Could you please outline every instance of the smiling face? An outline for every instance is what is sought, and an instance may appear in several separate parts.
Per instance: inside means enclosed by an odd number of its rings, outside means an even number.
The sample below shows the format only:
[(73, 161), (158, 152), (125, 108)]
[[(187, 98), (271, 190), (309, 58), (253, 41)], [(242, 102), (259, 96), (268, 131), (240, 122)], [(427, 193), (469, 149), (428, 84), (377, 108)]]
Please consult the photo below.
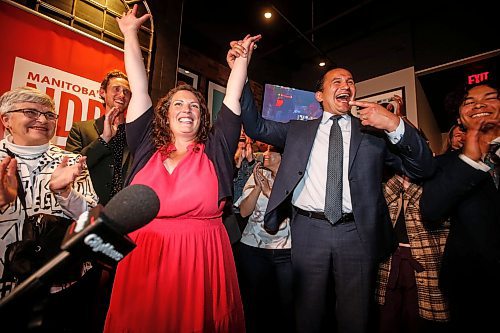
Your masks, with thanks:
[(500, 120), (500, 103), (498, 91), (494, 88), (487, 85), (479, 85), (470, 89), (467, 93), (459, 109), (461, 123), (468, 129), (473, 123), (479, 120)]
[(200, 127), (200, 103), (196, 96), (192, 92), (185, 90), (179, 90), (173, 95), (168, 112), (168, 117), (170, 128), (174, 136), (177, 138), (183, 137), (189, 140), (194, 140)]
[(277, 152), (269, 151), (269, 150), (263, 153), (263, 166), (270, 169), (271, 170), (276, 171), (278, 168), (281, 162), (281, 154)]
[[(56, 124), (56, 120), (48, 120), (44, 115), (40, 115), (37, 119), (30, 119), (21, 112), (10, 112), (2, 115), (2, 122), (12, 135), (13, 143), (24, 146), (37, 146), (47, 144), (54, 135)], [(42, 105), (42, 104), (30, 102), (21, 102), (19, 103), (14, 103), (12, 110), (27, 109), (37, 110), (41, 112), (53, 112), (51, 107)]]
[(100, 96), (104, 99), (104, 103), (106, 108), (106, 114), (111, 108), (116, 107), (122, 112), (126, 110), (130, 101), (131, 95), (130, 87), (128, 82), (126, 79), (119, 77), (115, 77), (110, 79), (106, 88), (107, 89), (100, 89)]
[(350, 72), (341, 68), (336, 68), (326, 73), (323, 79), (323, 83), (320, 91), (317, 91), (315, 96), (318, 102), (322, 103), (323, 109), (325, 111), (337, 115), (347, 114), (352, 109), (348, 102), (354, 99), (356, 91), (354, 80)]

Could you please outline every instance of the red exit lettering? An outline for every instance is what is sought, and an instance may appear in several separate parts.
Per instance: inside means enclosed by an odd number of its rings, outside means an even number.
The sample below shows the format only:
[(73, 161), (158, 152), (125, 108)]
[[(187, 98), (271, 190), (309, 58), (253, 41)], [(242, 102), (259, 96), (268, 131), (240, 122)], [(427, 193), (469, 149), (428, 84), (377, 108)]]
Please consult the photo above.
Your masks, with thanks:
[(489, 72), (481, 72), (483, 73), (469, 75), (468, 78), (468, 84), (474, 84), (479, 83), (488, 79)]

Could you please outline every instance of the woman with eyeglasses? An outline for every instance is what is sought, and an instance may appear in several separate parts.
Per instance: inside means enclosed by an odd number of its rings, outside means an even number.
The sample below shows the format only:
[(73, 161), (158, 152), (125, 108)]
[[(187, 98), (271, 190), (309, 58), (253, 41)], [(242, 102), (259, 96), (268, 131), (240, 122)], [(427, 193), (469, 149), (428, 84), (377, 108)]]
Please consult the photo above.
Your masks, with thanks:
[[(36, 89), (28, 87), (20, 87), (4, 93), (0, 98), (0, 117), (7, 134), (0, 142), (0, 293), (0, 299), (10, 293), (20, 281), (5, 266), (5, 254), (7, 245), (22, 239), (22, 231), (25, 218), (40, 213), (76, 220), (82, 213), (97, 205), (98, 198), (93, 188), (89, 173), (85, 166), (85, 157), (65, 151), (50, 142), (55, 133), (56, 123), (58, 116), (55, 112), (54, 101), (46, 94)], [(65, 305), (72, 292), (68, 284), (59, 284), (52, 286), (47, 308), (48, 312), (42, 312), (44, 327), (44, 331), (62, 331), (64, 325), (71, 322), (71, 312), (83, 316), (74, 307)], [(23, 320), (27, 321), (30, 315), (28, 310)], [(58, 251), (60, 244), (53, 244)], [(18, 190), (18, 185), (22, 185), (22, 191)], [(53, 319), (56, 326), (51, 326)]]

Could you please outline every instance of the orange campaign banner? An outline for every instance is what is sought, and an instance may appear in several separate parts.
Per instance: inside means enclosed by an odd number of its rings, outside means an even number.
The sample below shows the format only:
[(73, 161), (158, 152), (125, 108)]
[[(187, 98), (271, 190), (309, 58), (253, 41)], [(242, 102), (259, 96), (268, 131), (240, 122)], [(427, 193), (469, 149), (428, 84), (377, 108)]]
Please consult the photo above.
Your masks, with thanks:
[[(54, 98), (59, 117), (55, 136), (52, 142), (59, 146), (64, 146), (73, 122), (101, 117), (105, 111), (99, 95), (100, 83), (106, 73), (114, 68), (124, 71), (123, 52), (102, 42), (93, 39), (47, 19), (28, 9), (22, 9), (12, 4), (0, 1), (0, 31), (2, 31), (2, 52), (0, 52), (0, 95), (9, 90), (21, 86), (31, 86), (39, 89)], [(3, 138), (3, 128), (0, 133)]]

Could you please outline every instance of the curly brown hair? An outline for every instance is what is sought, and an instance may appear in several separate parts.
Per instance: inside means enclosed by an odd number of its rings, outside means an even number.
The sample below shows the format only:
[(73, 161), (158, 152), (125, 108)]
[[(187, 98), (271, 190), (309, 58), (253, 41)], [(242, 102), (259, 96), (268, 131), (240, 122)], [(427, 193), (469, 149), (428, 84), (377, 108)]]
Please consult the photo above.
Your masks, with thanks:
[(172, 101), (173, 95), (179, 91), (188, 91), (194, 94), (200, 104), (200, 125), (195, 140), (196, 143), (204, 143), (207, 139), (210, 128), (210, 115), (203, 95), (197, 90), (191, 86), (186, 84), (182, 84), (172, 89), (163, 97), (159, 100), (155, 108), (155, 113), (153, 123), (153, 140), (156, 148), (165, 151), (169, 144), (174, 142), (174, 136), (170, 128), (168, 117), (168, 110)]

